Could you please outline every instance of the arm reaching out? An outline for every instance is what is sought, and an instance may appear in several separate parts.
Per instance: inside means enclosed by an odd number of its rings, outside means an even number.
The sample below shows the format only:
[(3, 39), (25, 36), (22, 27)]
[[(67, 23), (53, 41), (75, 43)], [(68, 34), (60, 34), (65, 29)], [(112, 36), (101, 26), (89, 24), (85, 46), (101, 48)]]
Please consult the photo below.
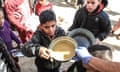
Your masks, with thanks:
[(78, 47), (76, 50), (77, 55), (81, 60), (82, 58), (83, 63), (86, 64), (87, 64), (96, 70), (100, 71), (101, 72), (120, 72), (120, 63), (118, 62), (113, 62), (100, 59), (96, 57), (94, 57), (88, 52), (87, 48), (83, 47)]

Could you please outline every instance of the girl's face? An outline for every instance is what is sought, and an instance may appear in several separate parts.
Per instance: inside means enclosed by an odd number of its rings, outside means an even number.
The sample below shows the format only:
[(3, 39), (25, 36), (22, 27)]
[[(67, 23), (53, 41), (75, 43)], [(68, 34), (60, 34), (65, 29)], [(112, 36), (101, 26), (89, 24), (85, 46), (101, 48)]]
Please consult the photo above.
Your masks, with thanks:
[(4, 18), (3, 13), (4, 12), (0, 11), (0, 26), (4, 25), (3, 24)]
[(89, 13), (92, 13), (98, 6), (101, 2), (101, 0), (86, 0), (86, 8)]

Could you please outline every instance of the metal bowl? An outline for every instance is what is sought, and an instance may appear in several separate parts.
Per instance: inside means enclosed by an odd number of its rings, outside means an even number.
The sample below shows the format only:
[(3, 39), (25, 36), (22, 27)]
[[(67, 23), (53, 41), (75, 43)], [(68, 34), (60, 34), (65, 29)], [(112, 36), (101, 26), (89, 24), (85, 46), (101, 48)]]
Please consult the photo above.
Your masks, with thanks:
[(67, 61), (71, 59), (75, 54), (75, 48), (77, 48), (77, 44), (75, 40), (68, 36), (61, 36), (63, 37), (59, 37), (53, 40), (50, 45), (49, 48), (52, 49), (53, 53), (53, 58), (58, 61)]
[(86, 46), (90, 45), (94, 45), (96, 40), (95, 39), (94, 35), (93, 34), (93, 33), (86, 29), (82, 28), (78, 28), (73, 30), (67, 35), (69, 36), (76, 40), (76, 43), (77, 41), (78, 45), (82, 45), (79, 43), (84, 43), (84, 46), (87, 42), (88, 45)]

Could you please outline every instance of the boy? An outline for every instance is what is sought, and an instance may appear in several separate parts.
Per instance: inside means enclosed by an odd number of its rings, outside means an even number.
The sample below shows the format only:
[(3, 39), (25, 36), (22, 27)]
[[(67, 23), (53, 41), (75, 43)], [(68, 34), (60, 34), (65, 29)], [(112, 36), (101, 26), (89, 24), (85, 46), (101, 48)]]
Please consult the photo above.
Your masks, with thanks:
[(77, 28), (83, 28), (87, 29), (93, 33), (96, 38), (96, 42), (98, 43), (106, 38), (111, 29), (111, 26), (110, 21), (108, 15), (102, 10), (106, 7), (107, 3), (107, 0), (85, 0), (86, 2), (85, 1), (86, 5), (82, 8), (81, 8), (77, 11), (74, 19), (73, 24), (69, 29), (69, 31), (70, 31)]
[(23, 53), (27, 56), (31, 56), (36, 55), (36, 58), (35, 63), (37, 67), (38, 71), (39, 72), (59, 72), (60, 63), (56, 61), (52, 62), (50, 60), (50, 56), (51, 58), (50, 53), (51, 52), (48, 48), (48, 47), (52, 40), (56, 38), (61, 36), (65, 36), (65, 31), (56, 25), (56, 16), (52, 10), (46, 10), (44, 11), (40, 14), (39, 19), (41, 24), (38, 27), (38, 28), (34, 34), (31, 40), (25, 44), (24, 48), (23, 49)]

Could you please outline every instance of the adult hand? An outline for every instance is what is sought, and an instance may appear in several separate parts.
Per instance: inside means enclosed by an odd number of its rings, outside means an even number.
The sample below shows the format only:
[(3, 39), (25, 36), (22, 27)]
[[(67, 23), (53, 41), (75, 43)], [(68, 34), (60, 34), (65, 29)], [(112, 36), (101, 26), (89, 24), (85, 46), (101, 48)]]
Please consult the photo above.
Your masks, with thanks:
[(75, 50), (78, 58), (83, 60), (84, 65), (85, 64), (89, 64), (88, 63), (92, 56), (88, 51), (86, 47), (82, 47), (78, 46), (80, 47), (76, 48), (76, 50)]

